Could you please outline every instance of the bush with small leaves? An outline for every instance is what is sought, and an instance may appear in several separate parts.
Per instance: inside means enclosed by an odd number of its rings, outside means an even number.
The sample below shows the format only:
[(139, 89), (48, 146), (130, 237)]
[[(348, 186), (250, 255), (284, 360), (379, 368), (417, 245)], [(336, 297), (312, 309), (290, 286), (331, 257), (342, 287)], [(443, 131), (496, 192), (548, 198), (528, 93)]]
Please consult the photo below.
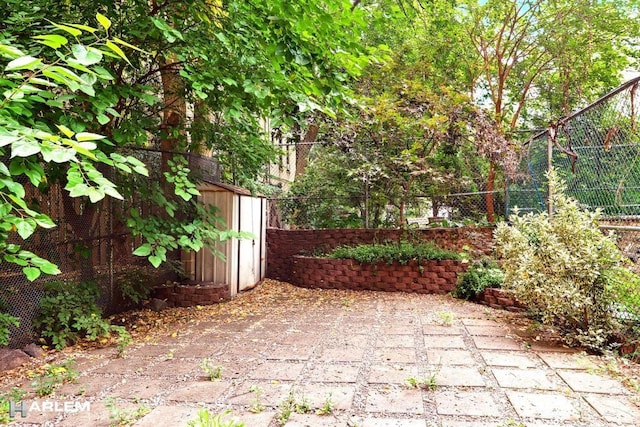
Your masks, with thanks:
[(588, 212), (581, 209), (576, 201), (566, 196), (564, 184), (552, 170), (548, 174), (552, 197), (551, 201), (554, 211), (551, 217), (546, 213), (519, 215), (515, 214), (510, 217), (511, 224), (500, 223), (495, 230), (495, 244), (505, 272), (505, 287), (514, 291), (516, 298), (527, 306), (533, 315), (538, 316), (543, 323), (558, 328), (567, 343), (582, 345), (593, 350), (605, 350), (622, 328), (616, 312), (621, 303), (618, 297), (630, 281), (624, 278), (631, 274), (624, 268), (625, 259), (617, 246), (613, 236), (603, 234), (598, 227), (599, 212)]

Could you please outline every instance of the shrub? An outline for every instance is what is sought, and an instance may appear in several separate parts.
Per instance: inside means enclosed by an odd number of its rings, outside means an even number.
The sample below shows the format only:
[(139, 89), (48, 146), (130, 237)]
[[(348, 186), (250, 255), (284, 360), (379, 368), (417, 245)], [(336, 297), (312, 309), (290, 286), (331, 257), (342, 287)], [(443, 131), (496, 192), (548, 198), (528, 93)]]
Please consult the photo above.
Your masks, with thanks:
[(56, 281), (45, 285), (45, 295), (39, 301), (40, 312), (34, 324), (41, 332), (41, 336), (59, 350), (83, 337), (92, 340), (108, 335), (110, 330), (110, 324), (102, 318), (102, 313), (96, 302), (99, 295), (97, 285), (92, 282), (88, 282), (77, 284)]
[(502, 287), (504, 280), (504, 273), (496, 261), (486, 258), (480, 261), (474, 262), (467, 271), (459, 275), (453, 295), (458, 298), (468, 299), (474, 299), (483, 293), (484, 289), (488, 287)]
[(505, 271), (505, 287), (514, 290), (517, 299), (525, 304), (544, 323), (558, 327), (566, 342), (570, 344), (580, 344), (592, 349), (602, 350), (619, 330), (620, 326), (614, 310), (619, 292), (630, 281), (624, 278), (631, 274), (623, 268), (624, 259), (613, 238), (602, 233), (598, 227), (599, 212), (587, 212), (580, 209), (577, 202), (564, 194), (564, 183), (550, 170), (548, 177), (552, 192), (551, 200), (555, 210), (551, 218), (545, 213), (510, 216), (513, 225), (499, 224), (494, 233), (497, 253), (504, 260), (502, 264)]
[(328, 256), (329, 258), (352, 259), (361, 263), (373, 264), (384, 262), (391, 265), (394, 261), (402, 264), (406, 264), (410, 261), (420, 262), (424, 260), (458, 260), (462, 259), (462, 255), (456, 252), (437, 247), (433, 242), (421, 243), (413, 243), (405, 241), (380, 244), (364, 244), (353, 247), (343, 246), (334, 249)]

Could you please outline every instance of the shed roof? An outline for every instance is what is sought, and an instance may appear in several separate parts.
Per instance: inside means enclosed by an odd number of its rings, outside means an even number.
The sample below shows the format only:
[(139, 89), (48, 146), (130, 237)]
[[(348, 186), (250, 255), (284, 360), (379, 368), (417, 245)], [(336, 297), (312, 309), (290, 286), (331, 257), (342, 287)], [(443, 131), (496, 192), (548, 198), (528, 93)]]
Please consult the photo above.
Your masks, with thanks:
[[(259, 193), (253, 194), (248, 189), (241, 187), (229, 184), (218, 182), (210, 181), (212, 180), (203, 179), (203, 184), (220, 188), (221, 190), (231, 192), (235, 194), (251, 196), (254, 197), (264, 198), (267, 197)], [(199, 189), (204, 189), (199, 186)]]

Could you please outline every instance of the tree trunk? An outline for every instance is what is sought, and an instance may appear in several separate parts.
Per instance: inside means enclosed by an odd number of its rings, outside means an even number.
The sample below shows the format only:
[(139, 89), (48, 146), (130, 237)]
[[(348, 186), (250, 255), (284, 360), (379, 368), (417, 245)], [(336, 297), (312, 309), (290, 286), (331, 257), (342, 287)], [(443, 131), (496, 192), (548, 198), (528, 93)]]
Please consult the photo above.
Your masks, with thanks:
[(487, 182), (485, 198), (486, 205), (487, 221), (491, 224), (495, 223), (494, 198), (493, 192), (495, 188), (495, 180), (496, 176), (495, 167), (495, 163), (490, 160)]
[(311, 143), (315, 142), (318, 134), (319, 128), (317, 124), (311, 124), (308, 129), (301, 141), (296, 147), (296, 163), (295, 178), (299, 177), (304, 171), (308, 163), (308, 159), (311, 148)]
[(179, 73), (180, 67), (175, 58), (173, 57), (164, 60), (160, 72), (164, 101), (163, 114), (161, 128), (162, 130), (160, 143), (161, 155), (161, 172), (169, 172), (168, 161), (173, 158), (173, 152), (178, 151), (179, 136), (185, 132), (186, 112), (186, 102), (184, 98), (184, 83)]

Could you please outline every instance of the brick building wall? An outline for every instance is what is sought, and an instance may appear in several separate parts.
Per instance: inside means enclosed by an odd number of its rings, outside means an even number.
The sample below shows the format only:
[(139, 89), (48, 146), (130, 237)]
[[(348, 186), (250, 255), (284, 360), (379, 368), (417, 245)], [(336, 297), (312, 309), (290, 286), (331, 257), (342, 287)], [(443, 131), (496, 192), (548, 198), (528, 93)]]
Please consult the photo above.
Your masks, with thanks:
[[(384, 229), (337, 229), (315, 230), (288, 230), (269, 228), (267, 232), (267, 266), (266, 277), (291, 283), (293, 270), (293, 256), (303, 254), (314, 254), (320, 251), (327, 251), (342, 245), (353, 245), (377, 242), (381, 243), (390, 240), (398, 240), (401, 235), (402, 230)], [(493, 227), (461, 227), (459, 228), (436, 228), (411, 231), (412, 237), (419, 237), (425, 241), (433, 241), (441, 248), (459, 251), (463, 251), (466, 246), (475, 258), (492, 252)]]

